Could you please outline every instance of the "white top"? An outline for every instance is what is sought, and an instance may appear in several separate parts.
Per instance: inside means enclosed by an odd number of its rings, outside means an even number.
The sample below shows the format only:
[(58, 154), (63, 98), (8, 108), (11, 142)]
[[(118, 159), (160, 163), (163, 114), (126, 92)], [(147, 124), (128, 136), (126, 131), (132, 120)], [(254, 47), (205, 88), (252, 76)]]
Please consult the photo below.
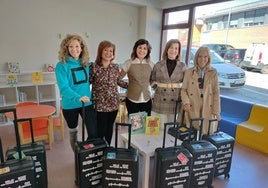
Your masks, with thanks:
[[(146, 59), (144, 59), (141, 61), (137, 58), (133, 60), (129, 59), (125, 61), (122, 67), (123, 70), (125, 70), (123, 71), (127, 73), (132, 63), (133, 64), (147, 64), (147, 63)], [(153, 70), (154, 65), (155, 64), (151, 61), (150, 60), (149, 64)]]
[[(133, 60), (129, 59), (125, 61), (122, 67), (122, 70), (127, 73), (129, 70), (131, 65), (134, 64), (148, 64), (148, 61), (147, 63), (146, 59), (144, 59), (141, 61), (137, 58), (136, 58)], [(133, 100), (129, 99), (131, 101), (135, 103), (145, 102), (149, 102), (147, 101), (145, 101), (143, 93), (141, 93), (141, 95), (138, 101)], [(149, 61), (149, 65), (150, 65), (153, 70), (154, 64), (152, 61)], [(149, 89), (150, 91), (150, 88)]]

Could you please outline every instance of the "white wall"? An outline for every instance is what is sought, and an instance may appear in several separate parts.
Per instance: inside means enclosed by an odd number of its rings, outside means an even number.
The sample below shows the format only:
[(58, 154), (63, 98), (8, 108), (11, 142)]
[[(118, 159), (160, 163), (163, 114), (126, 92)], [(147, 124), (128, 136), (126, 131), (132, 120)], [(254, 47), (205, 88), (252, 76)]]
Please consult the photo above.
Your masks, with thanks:
[(145, 24), (146, 24), (145, 29), (146, 27), (145, 34), (145, 38), (149, 40), (152, 46), (152, 50), (151, 54), (153, 62), (155, 62), (159, 60), (160, 56), (160, 48), (161, 34), (162, 10), (153, 8), (147, 7), (146, 16), (147, 20)]
[(1, 0), (0, 3), (0, 72), (6, 71), (6, 66), (5, 62), (20, 62), (22, 72), (37, 71), (41, 71), (45, 63), (56, 63), (60, 43), (65, 34), (72, 33), (76, 33), (81, 35), (86, 41), (89, 47), (91, 59), (94, 62), (98, 45), (101, 40), (109, 40), (116, 44), (117, 49), (116, 62), (121, 63), (130, 57), (130, 54), (135, 41), (142, 37), (146, 37), (151, 43), (153, 47), (152, 60), (157, 62), (159, 55), (159, 50), (161, 27), (161, 10), (153, 8), (144, 8), (133, 5), (104, 0), (32, 0)]

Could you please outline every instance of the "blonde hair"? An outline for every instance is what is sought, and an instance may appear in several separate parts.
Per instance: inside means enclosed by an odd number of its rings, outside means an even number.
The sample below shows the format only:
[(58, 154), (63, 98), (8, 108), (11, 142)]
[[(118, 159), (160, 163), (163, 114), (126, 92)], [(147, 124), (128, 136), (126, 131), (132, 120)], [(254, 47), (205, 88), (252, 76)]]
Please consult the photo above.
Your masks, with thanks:
[(210, 67), (211, 65), (211, 56), (210, 49), (208, 47), (204, 46), (201, 47), (200, 46), (196, 53), (194, 59), (194, 66), (197, 67), (198, 65), (198, 57), (201, 51), (206, 51), (208, 55), (208, 64), (207, 62), (206, 67)]
[(85, 42), (80, 35), (72, 34), (74, 35), (68, 34), (62, 41), (60, 45), (60, 49), (58, 53), (58, 58), (60, 62), (65, 63), (68, 56), (70, 56), (69, 52), (68, 47), (71, 42), (71, 41), (76, 40), (80, 43), (82, 51), (79, 57), (81, 60), (81, 65), (84, 67), (88, 64), (89, 60), (89, 56), (88, 49)]

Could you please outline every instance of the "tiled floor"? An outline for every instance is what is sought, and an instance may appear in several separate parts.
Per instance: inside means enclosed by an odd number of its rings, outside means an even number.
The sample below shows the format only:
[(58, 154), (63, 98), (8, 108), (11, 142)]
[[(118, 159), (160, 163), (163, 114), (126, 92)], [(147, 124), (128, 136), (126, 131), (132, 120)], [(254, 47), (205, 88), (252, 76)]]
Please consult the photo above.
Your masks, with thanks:
[[(230, 179), (224, 179), (224, 176), (215, 178), (213, 182), (214, 188), (264, 188), (268, 187), (268, 155), (263, 154), (248, 148), (236, 143), (234, 150), (232, 164), (230, 174)], [(48, 182), (49, 180), (48, 187), (51, 188), (75, 188), (74, 179), (74, 156), (70, 146), (69, 145), (68, 134), (67, 129), (65, 129), (66, 135), (64, 141), (60, 141), (60, 135), (55, 134), (55, 142), (51, 150), (47, 150)], [(7, 146), (11, 146), (15, 144), (14, 132), (12, 126), (0, 127), (0, 135), (3, 141), (4, 149), (5, 151)], [(122, 127), (122, 132), (126, 131)], [(152, 176), (150, 176), (150, 181), (152, 181)], [(151, 162), (153, 165), (153, 160)]]

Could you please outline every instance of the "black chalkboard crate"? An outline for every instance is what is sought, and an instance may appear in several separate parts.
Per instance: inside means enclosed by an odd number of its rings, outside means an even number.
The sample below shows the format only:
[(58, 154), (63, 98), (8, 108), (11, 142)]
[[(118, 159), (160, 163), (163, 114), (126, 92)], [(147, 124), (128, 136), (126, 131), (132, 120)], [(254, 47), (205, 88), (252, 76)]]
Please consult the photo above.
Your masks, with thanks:
[[(5, 162), (1, 138), (0, 139), (0, 187), (3, 188), (15, 188), (24, 187), (35, 188), (35, 166), (34, 162), (32, 158), (28, 156), (24, 156), (22, 152), (21, 153), (20, 142), (18, 135), (16, 135), (16, 141), (18, 150), (17, 151), (16, 155), (16, 159), (12, 159)], [(0, 113), (13, 112), (14, 116), (14, 123), (15, 131), (18, 132), (17, 121), (16, 110), (15, 108), (11, 108), (9, 109), (0, 109)]]
[(92, 138), (85, 140), (85, 122), (84, 116), (85, 118), (85, 107), (83, 102), (82, 111), (82, 141), (77, 141), (75, 147), (75, 181), (76, 185), (80, 188), (96, 188), (101, 186), (102, 184), (103, 165), (102, 158), (103, 157), (104, 151), (108, 146), (108, 145), (107, 141), (103, 138)]
[(165, 147), (165, 143), (166, 133), (167, 126), (172, 125), (177, 129), (178, 123), (174, 122), (169, 123), (164, 123), (164, 127), (163, 146), (155, 149), (155, 157), (154, 161), (155, 165), (154, 174), (154, 188), (175, 188), (173, 187), (189, 188), (191, 168), (192, 166), (192, 154), (188, 150), (181, 146), (177, 146), (177, 139), (175, 139), (179, 137), (179, 133), (178, 130), (174, 138), (174, 147)]
[[(187, 111), (186, 113), (183, 109), (180, 109), (181, 104), (181, 100), (179, 99), (180, 100), (176, 100), (174, 114), (174, 122), (179, 122), (178, 126), (177, 127), (174, 125), (170, 127), (169, 126), (168, 133), (169, 134), (174, 137), (176, 136), (178, 131), (181, 133), (178, 136), (181, 141), (185, 141), (190, 139), (189, 138), (190, 136), (191, 140), (195, 140), (195, 139), (197, 135), (197, 130), (195, 129), (191, 129), (188, 127), (187, 126), (185, 122), (186, 115)], [(189, 131), (194, 131), (191, 133), (189, 133)], [(181, 114), (181, 116), (178, 115)]]
[(192, 172), (190, 176), (190, 188), (195, 187), (193, 188), (202, 187), (213, 187), (212, 184), (214, 176), (214, 170), (217, 151), (217, 148), (212, 144), (209, 141), (201, 140), (199, 141), (184, 142), (183, 145), (192, 154), (193, 158)]
[[(173, 127), (175, 126), (169, 128), (168, 130), (168, 134), (169, 134), (174, 137), (175, 137), (176, 133), (177, 132), (179, 131), (180, 133), (179, 138), (181, 141), (185, 141), (189, 140), (189, 135), (190, 135), (191, 140), (195, 140), (195, 139), (197, 135), (197, 130), (195, 129), (191, 129), (186, 126), (186, 125), (182, 125), (177, 128)], [(194, 132), (189, 134), (189, 133), (191, 131), (192, 131)]]
[(108, 147), (108, 143), (105, 140), (100, 138), (95, 138), (97, 139), (92, 139), (82, 142), (78, 142), (76, 146), (75, 162), (76, 168), (75, 166), (76, 172), (76, 182), (79, 188), (89, 188), (98, 187), (101, 185), (103, 169), (102, 156), (103, 158), (104, 150)]
[[(214, 177), (221, 176), (219, 175), (224, 175), (225, 178), (229, 178), (230, 177), (229, 172), (230, 172), (232, 159), (234, 146), (235, 141), (233, 137), (226, 133), (219, 131), (219, 127), (217, 127), (217, 131), (215, 133), (209, 134), (209, 130), (208, 133), (207, 135), (203, 135), (202, 139), (210, 142), (217, 147), (217, 155), (215, 164), (215, 168)], [(213, 120), (209, 120), (209, 129), (210, 131), (210, 127), (212, 123), (213, 122), (218, 120), (215, 119), (211, 119)]]
[[(114, 188), (119, 187), (126, 187), (137, 188), (138, 186), (138, 178), (139, 166), (138, 151), (130, 146), (131, 134), (131, 124), (125, 123), (116, 123), (116, 124), (115, 147), (110, 147), (106, 149), (104, 154), (103, 157), (103, 179), (102, 184), (104, 188), (108, 188), (110, 187)], [(129, 135), (128, 144), (128, 148), (119, 148), (117, 147), (118, 137), (118, 127), (121, 126), (128, 126)]]
[[(192, 154), (193, 158), (192, 168), (190, 178), (190, 188), (207, 187), (213, 187), (212, 184), (214, 177), (214, 170), (217, 152), (217, 148), (210, 142), (205, 140), (197, 140), (197, 139), (201, 138), (201, 131), (199, 131), (199, 136), (195, 141), (184, 141), (182, 144), (183, 148), (184, 147)], [(190, 120), (190, 128), (193, 128), (192, 123), (195, 121), (200, 122), (200, 130), (204, 129), (203, 128), (203, 118), (196, 118)]]
[[(18, 119), (17, 122), (21, 122), (28, 121), (29, 123), (30, 128), (31, 132), (31, 136), (32, 142), (28, 144), (22, 144), (21, 146), (21, 150), (26, 156), (30, 156), (33, 160), (35, 164), (35, 183), (36, 187), (41, 188), (48, 188), (47, 169), (46, 150), (45, 146), (43, 142), (35, 142), (34, 139), (34, 135), (33, 128), (32, 119)], [(6, 156), (7, 160), (9, 160), (14, 159), (14, 155), (17, 151), (18, 149), (17, 145), (12, 147), (8, 147), (7, 151), (6, 152)]]
[(34, 163), (31, 157), (25, 157), (25, 158), (17, 160), (17, 159), (6, 161), (0, 164), (0, 187), (3, 188), (9, 188), (28, 187), (35, 188), (35, 174)]

